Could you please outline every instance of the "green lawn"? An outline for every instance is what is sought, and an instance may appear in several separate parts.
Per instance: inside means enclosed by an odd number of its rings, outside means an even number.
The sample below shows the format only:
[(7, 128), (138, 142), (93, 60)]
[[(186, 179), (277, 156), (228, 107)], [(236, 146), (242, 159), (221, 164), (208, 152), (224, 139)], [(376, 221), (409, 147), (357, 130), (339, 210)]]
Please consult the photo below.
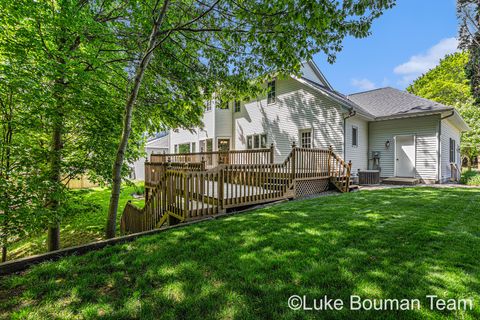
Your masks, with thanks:
[[(69, 198), (66, 204), (68, 213), (61, 223), (61, 246), (64, 248), (87, 243), (104, 239), (106, 222), (111, 189), (98, 187), (100, 188), (96, 188), (72, 190)], [(10, 260), (46, 252), (47, 246), (46, 242), (47, 238), (46, 231), (43, 231), (23, 239), (11, 245), (8, 254), (8, 259)], [(143, 207), (143, 200), (137, 200), (133, 198), (132, 194), (139, 190), (144, 189), (140, 184), (136, 186), (123, 186), (120, 197), (117, 221), (119, 227), (121, 215), (128, 200), (132, 200), (133, 203)]]
[[(118, 245), (77, 257), (71, 257), (34, 267), (24, 274), (0, 279), (0, 317), (24, 319), (54, 318), (59, 319), (85, 318), (124, 319), (140, 318), (145, 319), (254, 319), (296, 319), (309, 318), (344, 319), (480, 319), (480, 189), (440, 189), (419, 187), (414, 188), (367, 191), (285, 203), (251, 212), (171, 230), (126, 244)], [(288, 297), (295, 294), (307, 296), (311, 299), (325, 296), (342, 299), (348, 303), (351, 294), (372, 299), (400, 298), (419, 299), (423, 308), (415, 311), (350, 311), (348, 307), (339, 312), (292, 311), (287, 306)], [(474, 310), (466, 312), (432, 311), (427, 304), (426, 295), (437, 295), (442, 298), (474, 298)]]

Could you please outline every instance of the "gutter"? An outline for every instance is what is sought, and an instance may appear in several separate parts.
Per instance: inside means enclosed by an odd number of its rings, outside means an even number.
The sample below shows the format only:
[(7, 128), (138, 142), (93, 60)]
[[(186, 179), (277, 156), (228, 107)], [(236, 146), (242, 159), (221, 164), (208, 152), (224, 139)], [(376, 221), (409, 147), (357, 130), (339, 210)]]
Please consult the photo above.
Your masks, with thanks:
[(430, 115), (440, 114), (447, 111), (452, 111), (454, 115), (454, 113), (453, 109), (448, 109), (444, 110), (439, 110), (431, 111), (419, 112), (408, 114), (402, 114), (389, 116), (375, 117), (375, 121), (389, 120), (407, 118)]
[(444, 120), (451, 117), (455, 115), (455, 111), (451, 111), (453, 112), (451, 114), (441, 118), (440, 120)]
[(343, 117), (343, 133), (344, 131), (343, 137), (344, 135), (344, 139), (343, 158), (345, 162), (346, 160), (346, 153), (347, 137), (346, 124), (346, 120), (356, 115), (358, 113), (354, 110), (351, 110), (347, 116)]

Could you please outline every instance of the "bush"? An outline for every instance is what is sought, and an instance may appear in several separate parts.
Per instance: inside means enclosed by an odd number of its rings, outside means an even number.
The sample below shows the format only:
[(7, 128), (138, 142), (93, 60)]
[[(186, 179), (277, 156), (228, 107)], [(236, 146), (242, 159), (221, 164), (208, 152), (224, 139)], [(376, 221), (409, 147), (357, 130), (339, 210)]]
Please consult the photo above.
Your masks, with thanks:
[(462, 173), (461, 181), (459, 181), (463, 184), (469, 185), (472, 186), (480, 186), (480, 172), (476, 170), (464, 170)]

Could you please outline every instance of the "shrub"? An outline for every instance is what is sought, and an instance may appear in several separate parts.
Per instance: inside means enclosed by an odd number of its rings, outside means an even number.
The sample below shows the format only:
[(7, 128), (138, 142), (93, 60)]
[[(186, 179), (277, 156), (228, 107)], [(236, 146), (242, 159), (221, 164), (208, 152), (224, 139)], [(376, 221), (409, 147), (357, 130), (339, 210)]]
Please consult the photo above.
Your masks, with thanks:
[(464, 170), (462, 173), (461, 181), (459, 181), (463, 184), (469, 185), (472, 186), (480, 186), (480, 172), (476, 170)]

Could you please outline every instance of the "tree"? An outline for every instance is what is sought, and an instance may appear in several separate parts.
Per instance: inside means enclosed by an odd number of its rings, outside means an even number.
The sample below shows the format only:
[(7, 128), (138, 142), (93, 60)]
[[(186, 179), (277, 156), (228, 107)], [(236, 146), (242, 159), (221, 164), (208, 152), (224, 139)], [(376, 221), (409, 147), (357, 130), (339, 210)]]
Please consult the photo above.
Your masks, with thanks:
[(471, 168), (472, 159), (480, 153), (480, 109), (474, 105), (474, 100), (471, 93), (468, 79), (465, 71), (465, 67), (469, 62), (469, 52), (462, 52), (446, 56), (443, 60), (440, 61), (439, 65), (414, 81), (407, 89), (410, 93), (456, 108), (470, 127), (471, 131), (463, 133), (461, 147), (462, 155), (467, 158), (469, 166)]
[[(34, 138), (29, 141), (42, 151), (29, 161), (35, 161), (40, 170), (31, 172), (32, 176), (43, 182), (46, 189), (41, 198), (48, 220), (48, 249), (53, 250), (60, 248), (59, 238), (60, 224), (64, 210), (62, 203), (68, 193), (65, 187), (68, 180), (80, 174), (88, 173), (91, 178), (109, 180), (116, 147), (116, 138), (120, 133), (123, 108), (116, 102), (124, 97), (127, 78), (127, 65), (132, 58), (127, 49), (123, 47), (115, 30), (122, 26), (121, 18), (127, 11), (124, 1), (106, 0), (101, 2), (80, 0), (58, 0), (54, 1), (9, 1), (0, 3), (0, 58), (9, 59), (24, 55), (29, 62), (24, 66), (24, 72), (4, 74), (19, 95), (31, 97), (26, 104), (32, 117), (39, 120), (32, 125), (30, 132)], [(15, 87), (29, 78), (36, 86)], [(18, 185), (17, 181), (10, 178), (21, 176), (13, 171), (9, 180)]]
[(0, 244), (2, 248), (2, 262), (7, 261), (7, 251), (9, 243), (22, 236), (39, 229), (43, 224), (43, 220), (41, 200), (46, 187), (38, 177), (42, 167), (42, 162), (31, 161), (33, 159), (42, 157), (42, 151), (38, 143), (38, 136), (32, 128), (36, 127), (38, 123), (32, 104), (42, 99), (35, 94), (39, 88), (37, 83), (27, 76), (32, 72), (31, 61), (21, 52), (16, 52), (11, 56), (0, 55), (0, 191)]
[(470, 82), (472, 94), (476, 102), (476, 104), (480, 106), (480, 3), (476, 0), (457, 0), (457, 15), (460, 22), (459, 34), (460, 48), (469, 52), (469, 60), (466, 66), (466, 74)]
[[(223, 99), (241, 95), (253, 94), (267, 77), (299, 73), (300, 61), (310, 59), (316, 52), (323, 51), (331, 62), (340, 48), (344, 36), (364, 37), (368, 35), (372, 21), (381, 15), (384, 10), (393, 6), (394, 0), (355, 1), (349, 0), (339, 3), (326, 0), (300, 2), (289, 0), (269, 1), (237, 0), (204, 0), (200, 1), (170, 0), (135, 1), (130, 9), (129, 26), (131, 35), (138, 35), (137, 60), (134, 65), (134, 71), (125, 106), (123, 132), (121, 137), (113, 170), (113, 184), (107, 226), (107, 237), (114, 237), (121, 181), (120, 169), (123, 163), (131, 129), (132, 114), (145, 76), (149, 76), (156, 86), (155, 100), (158, 107), (176, 110), (180, 114), (190, 113), (185, 119), (190, 122), (197, 122), (203, 110), (203, 103), (211, 98), (214, 92)], [(176, 111), (168, 121), (177, 119)]]

